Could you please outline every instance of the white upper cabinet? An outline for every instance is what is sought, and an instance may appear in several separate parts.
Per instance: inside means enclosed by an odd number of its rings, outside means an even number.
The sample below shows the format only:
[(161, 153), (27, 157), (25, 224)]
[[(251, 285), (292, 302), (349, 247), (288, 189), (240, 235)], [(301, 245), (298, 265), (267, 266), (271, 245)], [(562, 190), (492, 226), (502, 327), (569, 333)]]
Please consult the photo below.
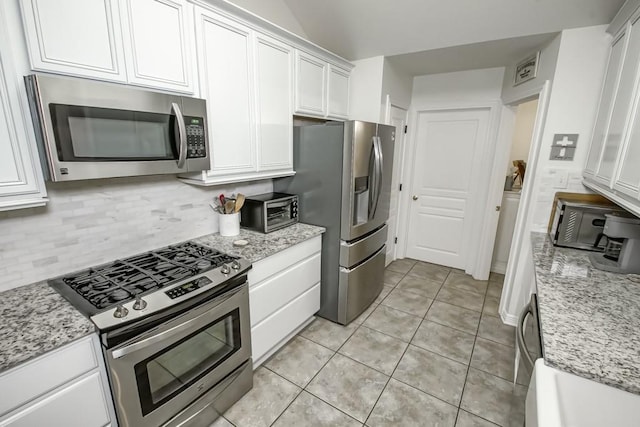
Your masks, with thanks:
[(0, 4), (0, 210), (5, 210), (38, 206), (46, 204), (46, 190), (42, 176), (36, 149), (33, 143), (33, 135), (29, 133), (30, 128), (28, 110), (24, 93), (24, 85), (12, 61), (12, 47), (9, 35), (5, 30), (6, 25), (3, 21), (6, 15), (2, 4)]
[(295, 112), (298, 113), (316, 116), (325, 117), (327, 113), (326, 97), (327, 87), (327, 76), (328, 64), (321, 59), (297, 50), (296, 55), (295, 71), (296, 75), (295, 94)]
[(193, 42), (190, 22), (192, 6), (183, 0), (120, 0), (121, 18), (127, 68), (128, 81), (135, 84), (193, 93), (192, 62), (191, 46)]
[(210, 144), (212, 148), (212, 169), (209, 176), (239, 174), (256, 171), (256, 138), (254, 129), (255, 115), (252, 76), (252, 41), (250, 29), (205, 9), (197, 9), (196, 18), (197, 42), (202, 94), (207, 100), (208, 124)]
[(293, 81), (292, 77), (293, 67), (293, 49), (265, 35), (257, 33), (255, 39), (256, 93), (257, 97), (259, 158), (258, 169), (262, 171), (267, 170), (292, 170), (293, 166), (292, 139), (292, 95)]
[(624, 50), (626, 43), (626, 32), (616, 38), (611, 48), (609, 60), (602, 91), (600, 104), (592, 137), (592, 140), (584, 173), (585, 177), (593, 177), (597, 172), (599, 167), (602, 154), (602, 149), (607, 135), (613, 104), (613, 99), (618, 86)]
[(123, 53), (119, 22), (118, 0), (21, 0), (23, 18), (31, 65), (34, 70), (55, 72), (121, 82), (126, 81)]
[(327, 116), (332, 117), (346, 119), (348, 118), (349, 109), (349, 84), (350, 72), (332, 65), (329, 65), (328, 82), (328, 109)]

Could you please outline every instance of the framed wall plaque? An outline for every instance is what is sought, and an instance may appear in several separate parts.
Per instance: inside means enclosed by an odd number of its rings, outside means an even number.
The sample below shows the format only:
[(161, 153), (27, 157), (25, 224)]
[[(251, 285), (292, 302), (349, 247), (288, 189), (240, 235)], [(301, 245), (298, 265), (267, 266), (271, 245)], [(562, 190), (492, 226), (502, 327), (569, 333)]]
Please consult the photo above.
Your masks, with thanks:
[(539, 61), (540, 51), (539, 51), (534, 54), (519, 62), (516, 66), (514, 86), (516, 86), (530, 80), (534, 79), (537, 75), (538, 65)]

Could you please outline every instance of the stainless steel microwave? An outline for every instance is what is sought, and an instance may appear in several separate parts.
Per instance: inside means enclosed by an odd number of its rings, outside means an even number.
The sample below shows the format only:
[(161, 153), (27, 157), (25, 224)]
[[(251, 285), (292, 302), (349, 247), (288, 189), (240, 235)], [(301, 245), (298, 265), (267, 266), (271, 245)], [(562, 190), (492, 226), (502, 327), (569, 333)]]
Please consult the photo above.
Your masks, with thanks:
[(59, 77), (35, 74), (24, 77), (41, 158), (47, 178), (56, 181), (64, 181), (144, 175), (173, 174), (206, 170), (210, 168), (210, 151), (207, 141), (206, 100), (161, 93), (114, 84), (97, 82), (85, 79)]
[(247, 228), (264, 233), (269, 233), (288, 226), (298, 222), (298, 196), (284, 193), (266, 193), (263, 194), (247, 197), (241, 210), (241, 226)]

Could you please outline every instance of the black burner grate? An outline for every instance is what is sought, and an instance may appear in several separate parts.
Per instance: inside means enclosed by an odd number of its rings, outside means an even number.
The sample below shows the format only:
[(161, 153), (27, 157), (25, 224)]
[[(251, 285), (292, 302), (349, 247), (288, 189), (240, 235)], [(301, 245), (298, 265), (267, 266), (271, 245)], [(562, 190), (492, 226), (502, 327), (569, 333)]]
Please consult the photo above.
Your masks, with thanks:
[(229, 263), (237, 258), (204, 246), (190, 242), (186, 242), (145, 253), (86, 270), (61, 278), (63, 282), (99, 310), (118, 303), (132, 299), (138, 294), (157, 289), (218, 267), (225, 263)]

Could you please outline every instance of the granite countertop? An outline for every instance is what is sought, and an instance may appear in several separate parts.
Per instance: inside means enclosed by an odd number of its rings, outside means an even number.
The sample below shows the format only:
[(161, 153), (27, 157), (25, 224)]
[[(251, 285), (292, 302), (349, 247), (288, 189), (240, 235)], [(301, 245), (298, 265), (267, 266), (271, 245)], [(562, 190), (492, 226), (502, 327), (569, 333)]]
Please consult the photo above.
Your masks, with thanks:
[[(200, 237), (193, 241), (212, 247), (223, 252), (248, 259), (253, 263), (295, 245), (322, 234), (327, 230), (323, 227), (300, 223), (298, 223), (282, 229), (266, 234), (244, 229), (241, 228), (239, 236), (228, 237), (224, 237), (216, 233)], [(246, 240), (250, 243), (243, 247), (237, 247), (233, 245), (233, 242), (239, 240)]]
[[(2, 323), (0, 327), (0, 372), (4, 371), (78, 339), (95, 331), (93, 323), (78, 311), (44, 281), (10, 290), (0, 294), (0, 311)], [(253, 262), (257, 261), (321, 234), (326, 230), (322, 227), (298, 223), (283, 229), (267, 234), (241, 229), (240, 236), (223, 237), (216, 233), (198, 238), (193, 241), (213, 247), (223, 252), (246, 258)], [(248, 240), (249, 244), (244, 247), (233, 247), (233, 242), (240, 239)]]
[(39, 282), (9, 290), (0, 294), (0, 317), (2, 324), (0, 328), (0, 373), (41, 355), (49, 351), (67, 344), (94, 332), (94, 324), (79, 312), (45, 282)]
[(533, 232), (531, 236), (537, 288), (539, 317), (545, 362), (549, 366), (634, 393), (640, 394), (640, 276), (611, 273), (595, 269), (588, 258), (590, 252), (573, 249), (554, 247), (546, 233)]

